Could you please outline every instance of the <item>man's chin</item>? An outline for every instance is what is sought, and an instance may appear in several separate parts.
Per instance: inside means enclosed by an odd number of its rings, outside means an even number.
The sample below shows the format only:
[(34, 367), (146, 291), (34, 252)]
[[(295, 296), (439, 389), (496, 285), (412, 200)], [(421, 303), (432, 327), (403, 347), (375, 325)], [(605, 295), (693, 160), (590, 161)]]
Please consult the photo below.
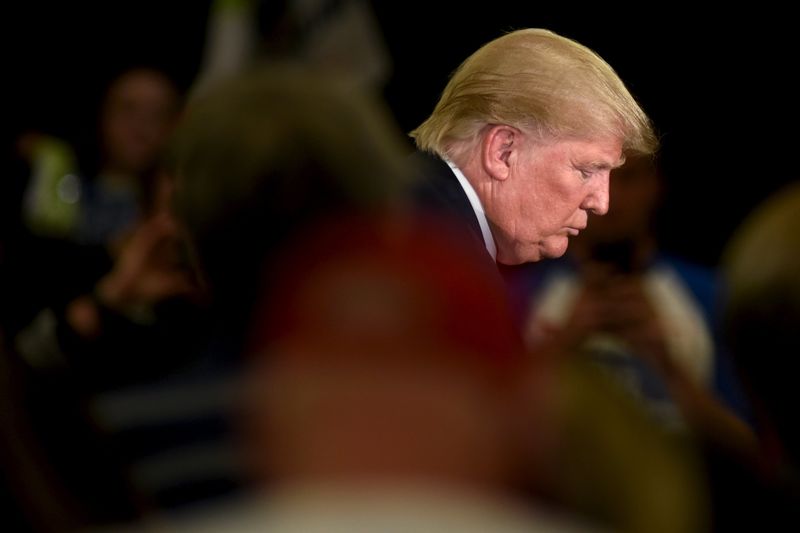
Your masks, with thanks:
[(535, 262), (541, 258), (537, 249), (534, 254), (530, 253), (522, 253), (504, 254), (499, 252), (496, 259), (497, 263), (508, 266), (514, 266), (526, 263)]
[(568, 242), (567, 238), (566, 237), (553, 241), (540, 242), (533, 245), (516, 250), (513, 254), (506, 255), (499, 253), (497, 258), (497, 262), (508, 266), (512, 266), (526, 263), (537, 262), (543, 259), (552, 259), (560, 257), (566, 253)]
[(555, 238), (546, 240), (541, 244), (540, 253), (540, 258), (554, 259), (562, 256), (566, 253), (569, 243), (568, 238), (559, 236)]

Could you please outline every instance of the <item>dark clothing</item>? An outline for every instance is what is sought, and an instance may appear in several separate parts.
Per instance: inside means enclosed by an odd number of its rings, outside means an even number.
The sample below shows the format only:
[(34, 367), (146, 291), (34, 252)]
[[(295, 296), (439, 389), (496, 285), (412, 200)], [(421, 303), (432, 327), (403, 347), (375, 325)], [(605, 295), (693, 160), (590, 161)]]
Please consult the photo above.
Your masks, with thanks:
[(413, 170), (419, 178), (411, 192), (411, 198), (415, 209), (425, 215), (433, 216), (444, 224), (451, 222), (456, 227), (452, 228), (474, 247), (476, 258), (485, 269), (487, 273), (505, 294), (506, 289), (497, 264), (487, 251), (478, 219), (466, 194), (453, 171), (448, 164), (436, 155), (416, 151), (410, 158)]
[(484, 243), (479, 223), (474, 211), (465, 192), (449, 165), (436, 155), (416, 151), (411, 157), (412, 164), (421, 177), (412, 194), (413, 199), (417, 207), (452, 216), (465, 223), (465, 227), (469, 228), (483, 248)]

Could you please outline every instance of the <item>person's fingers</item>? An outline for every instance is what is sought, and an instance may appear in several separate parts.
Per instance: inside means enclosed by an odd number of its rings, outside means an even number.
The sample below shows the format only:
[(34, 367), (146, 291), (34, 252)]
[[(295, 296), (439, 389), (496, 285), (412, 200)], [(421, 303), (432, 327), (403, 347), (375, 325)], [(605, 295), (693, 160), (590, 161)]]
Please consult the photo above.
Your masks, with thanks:
[(147, 219), (137, 226), (130, 238), (124, 245), (113, 269), (121, 276), (127, 279), (131, 279), (142, 275), (155, 262), (163, 262), (168, 247), (173, 246), (178, 239), (178, 228), (174, 221), (168, 216), (155, 216)]

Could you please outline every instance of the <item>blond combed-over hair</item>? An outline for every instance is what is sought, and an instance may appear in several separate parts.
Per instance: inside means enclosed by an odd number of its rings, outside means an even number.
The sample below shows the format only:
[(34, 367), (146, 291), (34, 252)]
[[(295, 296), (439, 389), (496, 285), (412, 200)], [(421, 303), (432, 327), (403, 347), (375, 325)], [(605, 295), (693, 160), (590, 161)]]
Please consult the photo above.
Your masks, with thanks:
[(626, 154), (649, 154), (655, 151), (658, 144), (651, 122), (612, 67), (593, 51), (577, 42), (544, 29), (522, 29), (504, 35), (486, 44), (465, 60), (452, 76), (432, 114), (411, 134), (419, 149), (452, 159), (473, 148), (487, 124), (504, 124), (519, 128), (542, 141), (567, 138), (620, 140)]

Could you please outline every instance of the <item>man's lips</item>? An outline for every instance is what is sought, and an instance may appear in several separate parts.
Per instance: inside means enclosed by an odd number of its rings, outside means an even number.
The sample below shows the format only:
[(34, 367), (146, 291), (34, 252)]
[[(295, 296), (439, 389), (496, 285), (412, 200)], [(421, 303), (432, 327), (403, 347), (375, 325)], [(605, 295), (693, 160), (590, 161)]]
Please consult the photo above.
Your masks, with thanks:
[(581, 230), (585, 229), (585, 226), (579, 228), (569, 227), (566, 228), (566, 232), (570, 235), (575, 236), (577, 236)]

